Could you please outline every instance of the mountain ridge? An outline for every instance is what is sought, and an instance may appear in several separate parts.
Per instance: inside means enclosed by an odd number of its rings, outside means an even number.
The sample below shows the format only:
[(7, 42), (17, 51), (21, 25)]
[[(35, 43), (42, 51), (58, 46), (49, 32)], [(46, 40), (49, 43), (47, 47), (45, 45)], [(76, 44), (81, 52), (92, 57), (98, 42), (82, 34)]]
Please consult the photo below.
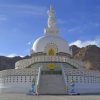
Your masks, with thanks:
[[(85, 68), (88, 70), (100, 70), (100, 48), (95, 45), (89, 45), (85, 47), (82, 47), (82, 48), (75, 46), (77, 45), (73, 45), (69, 47), (72, 49), (73, 54), (73, 58), (79, 60), (83, 61), (85, 65)], [(18, 56), (12, 57), (0, 56), (0, 70), (13, 69), (15, 68), (15, 63), (20, 60), (25, 59), (30, 57), (28, 56), (22, 57)]]
[(89, 45), (85, 47), (80, 48), (74, 45), (72, 46), (71, 46), (73, 53), (73, 58), (76, 59), (83, 61), (85, 65), (85, 68), (91, 70), (100, 70), (100, 48), (95, 45)]

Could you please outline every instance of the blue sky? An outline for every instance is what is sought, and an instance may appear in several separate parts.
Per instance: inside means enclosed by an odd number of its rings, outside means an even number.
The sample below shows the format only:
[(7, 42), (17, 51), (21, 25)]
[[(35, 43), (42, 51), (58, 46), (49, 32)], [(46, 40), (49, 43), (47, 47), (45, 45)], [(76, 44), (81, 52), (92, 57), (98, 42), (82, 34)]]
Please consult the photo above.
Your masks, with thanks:
[(49, 7), (50, 3), (51, 4), (54, 6), (56, 13), (57, 26), (59, 27), (60, 33), (59, 33), (61, 37), (63, 37), (70, 45), (75, 44), (80, 47), (87, 46), (85, 45), (91, 44), (95, 44), (98, 46), (100, 46), (100, 0), (0, 0), (0, 55), (10, 56), (19, 55), (25, 56), (25, 55), (29, 54), (30, 49), (32, 46), (32, 44), (36, 39), (44, 34), (43, 29), (44, 31), (44, 28), (47, 24), (47, 11)]

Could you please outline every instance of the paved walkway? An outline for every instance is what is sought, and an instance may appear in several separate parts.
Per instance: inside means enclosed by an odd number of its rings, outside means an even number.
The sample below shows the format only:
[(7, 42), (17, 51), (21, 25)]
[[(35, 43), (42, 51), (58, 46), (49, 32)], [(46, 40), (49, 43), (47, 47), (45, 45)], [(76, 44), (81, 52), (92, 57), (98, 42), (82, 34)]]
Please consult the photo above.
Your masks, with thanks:
[(98, 95), (89, 95), (75, 96), (43, 96), (45, 95), (41, 96), (28, 96), (24, 94), (0, 94), (0, 100), (100, 100), (100, 96)]

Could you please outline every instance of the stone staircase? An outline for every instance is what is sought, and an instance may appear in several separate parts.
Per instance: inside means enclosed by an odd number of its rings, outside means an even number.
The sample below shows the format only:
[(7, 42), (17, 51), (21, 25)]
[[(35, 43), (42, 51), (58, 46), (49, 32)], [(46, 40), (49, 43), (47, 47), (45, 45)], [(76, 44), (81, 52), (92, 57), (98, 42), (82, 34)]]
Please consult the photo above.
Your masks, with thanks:
[(50, 95), (51, 94), (56, 94), (54, 95), (59, 94), (67, 94), (66, 91), (65, 85), (62, 75), (54, 75), (50, 74), (52, 75), (49, 75), (45, 74), (47, 75), (44, 74), (40, 76), (40, 81), (39, 90), (39, 94), (46, 94)]

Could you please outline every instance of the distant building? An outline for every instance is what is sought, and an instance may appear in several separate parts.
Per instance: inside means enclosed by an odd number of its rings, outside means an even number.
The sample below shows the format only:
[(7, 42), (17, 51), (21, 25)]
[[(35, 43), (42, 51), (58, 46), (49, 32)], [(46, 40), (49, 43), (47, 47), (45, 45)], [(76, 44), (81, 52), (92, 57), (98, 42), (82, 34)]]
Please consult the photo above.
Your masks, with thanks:
[(48, 94), (73, 94), (92, 93), (99, 93), (100, 91), (100, 72), (98, 71), (89, 71), (85, 69), (83, 62), (79, 61), (76, 60), (72, 58), (72, 51), (69, 47), (68, 43), (58, 35), (59, 31), (56, 25), (55, 16), (55, 12), (52, 6), (50, 6), (50, 8), (48, 12), (48, 25), (44, 30), (44, 35), (36, 40), (33, 45), (33, 46), (30, 51), (30, 57), (27, 59), (21, 60), (15, 63), (15, 69), (0, 71), (0, 92), (3, 93), (29, 93)]

